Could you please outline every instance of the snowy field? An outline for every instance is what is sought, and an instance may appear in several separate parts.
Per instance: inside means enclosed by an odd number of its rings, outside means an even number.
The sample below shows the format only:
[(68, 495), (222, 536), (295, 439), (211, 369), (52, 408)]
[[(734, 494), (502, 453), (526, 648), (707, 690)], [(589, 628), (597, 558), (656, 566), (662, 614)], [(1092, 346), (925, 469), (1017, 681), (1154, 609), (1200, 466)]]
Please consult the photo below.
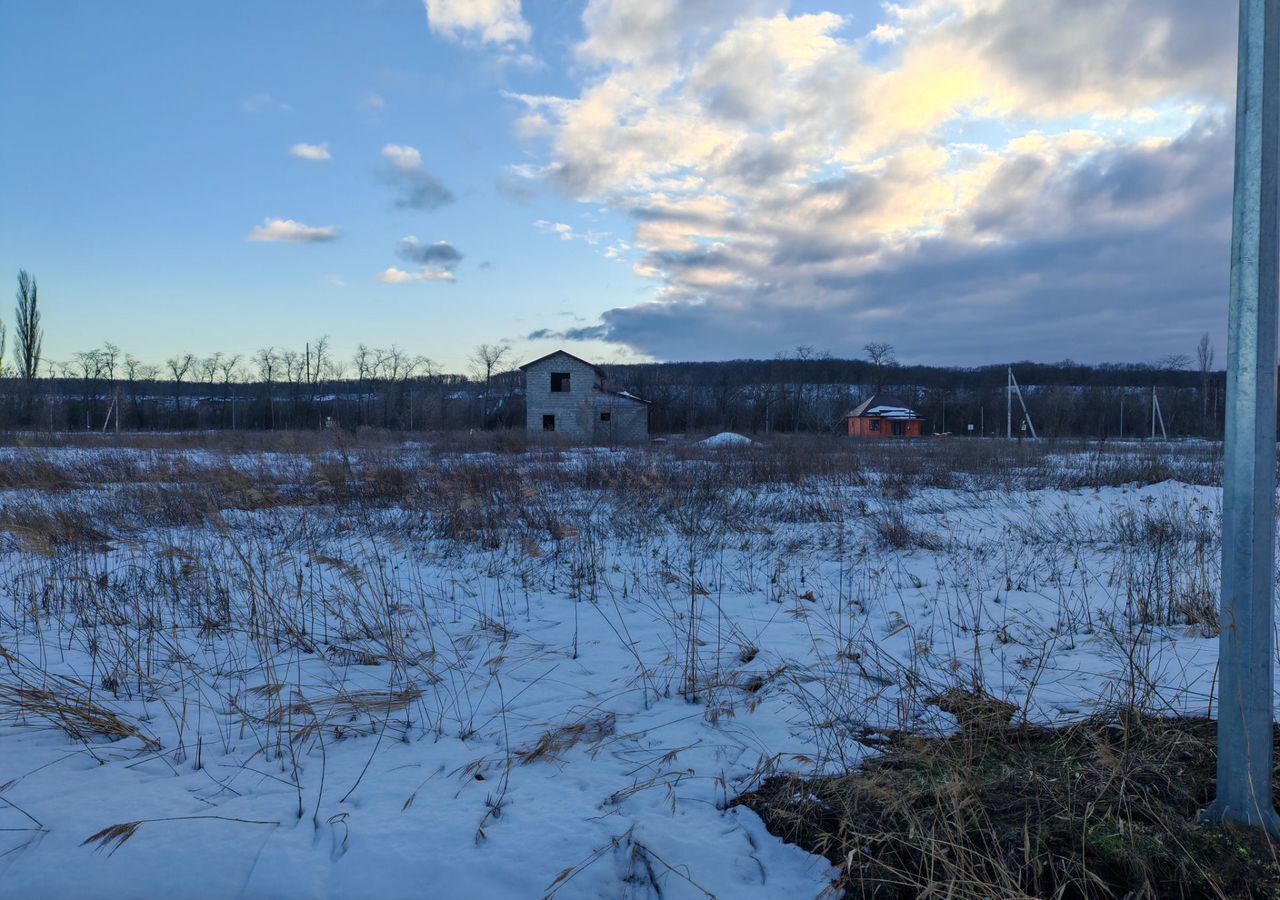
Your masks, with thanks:
[(429, 444), (195, 449), (116, 447), (0, 448), (0, 897), (819, 897), (833, 880), (831, 865), (777, 839), (733, 799), (773, 772), (836, 770), (865, 758), (883, 729), (948, 729), (953, 723), (926, 699), (957, 684), (1011, 699), (1033, 721), (1075, 720), (1116, 704), (1203, 712), (1213, 704), (1220, 510), (1218, 449), (1211, 445), (1021, 445), (969, 440), (863, 445), (766, 437), (758, 445), (725, 439), (631, 451), (446, 452)]

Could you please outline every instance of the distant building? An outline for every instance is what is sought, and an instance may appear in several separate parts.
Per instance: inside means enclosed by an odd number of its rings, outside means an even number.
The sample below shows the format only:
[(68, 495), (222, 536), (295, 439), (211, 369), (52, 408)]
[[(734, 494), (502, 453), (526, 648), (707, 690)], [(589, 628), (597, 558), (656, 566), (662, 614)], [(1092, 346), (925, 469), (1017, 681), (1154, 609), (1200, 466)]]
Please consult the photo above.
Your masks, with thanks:
[(921, 437), (924, 419), (912, 409), (894, 400), (873, 396), (846, 415), (847, 432), (849, 436), (865, 438), (890, 437)]
[(526, 420), (528, 433), (558, 434), (582, 443), (611, 444), (646, 441), (649, 436), (649, 403), (624, 391), (612, 391), (607, 388), (607, 375), (603, 369), (564, 351), (557, 351), (520, 367), (525, 376)]

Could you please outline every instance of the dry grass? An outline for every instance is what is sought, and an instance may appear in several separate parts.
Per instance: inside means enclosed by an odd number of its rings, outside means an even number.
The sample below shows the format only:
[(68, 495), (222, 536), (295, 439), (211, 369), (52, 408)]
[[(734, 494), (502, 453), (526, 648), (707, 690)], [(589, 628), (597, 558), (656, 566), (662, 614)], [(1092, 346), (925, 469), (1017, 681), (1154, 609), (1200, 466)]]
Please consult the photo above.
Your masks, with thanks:
[[(308, 697), (295, 692), (289, 702), (270, 705), (264, 715), (254, 716), (246, 710), (241, 710), (246, 717), (272, 726), (286, 729), (294, 743), (308, 741), (321, 728), (329, 729), (340, 737), (350, 733), (375, 732), (394, 714), (403, 712), (423, 697), (423, 691), (411, 683), (402, 688), (386, 690), (339, 691), (331, 693), (318, 693)], [(252, 689), (249, 693), (274, 699), (287, 690), (287, 685), (276, 683)]]
[[(749, 716), (780, 702), (815, 771), (837, 771), (860, 758), (849, 731), (892, 708), (899, 728), (915, 728), (930, 676), (1000, 662), (1015, 679), (1049, 665), (1047, 647), (1089, 638), (1096, 618), (1136, 648), (1154, 627), (1187, 623), (1214, 630), (1215, 514), (1168, 506), (1057, 521), (1018, 491), (1163, 481), (1214, 482), (1217, 450), (979, 441), (866, 442), (810, 436), (768, 436), (763, 446), (710, 451), (691, 443), (614, 453), (526, 443), (522, 435), (437, 435), (425, 447), (399, 445), (383, 434), (328, 435), (134, 436), (79, 441), (76, 446), (148, 452), (49, 454), (24, 449), (0, 475), (0, 490), (11, 490), (0, 509), (0, 626), (24, 641), (23, 679), (0, 680), (0, 711), (25, 724), (47, 722), (83, 742), (136, 738), (150, 748), (142, 720), (165, 736), (166, 756), (201, 767), (201, 744), (276, 761), (302, 806), (324, 798), (314, 783), (335, 738), (368, 738), (370, 762), (388, 734), (492, 742), (506, 762), (502, 788), (485, 819), (497, 821), (508, 777), (537, 777), (543, 764), (612, 750), (637, 704), (689, 703), (689, 717), (750, 730)], [(962, 723), (959, 735), (935, 741), (894, 733), (880, 761), (836, 778), (778, 778), (745, 799), (777, 832), (837, 861), (854, 896), (1208, 896), (1275, 886), (1275, 874), (1251, 846), (1176, 823), (1201, 801), (1189, 786), (1212, 767), (1203, 723), (1168, 724), (1134, 717), (1058, 731), (1009, 726), (1015, 710), (950, 694), (932, 700)], [(626, 660), (626, 672), (573, 706), (509, 718), (501, 678), (524, 665), (579, 653)], [(789, 635), (784, 655), (768, 629), (740, 615), (744, 598), (771, 620), (802, 623), (808, 638)], [(627, 791), (658, 789), (685, 775), (675, 749)], [(1042, 622), (1005, 615), (1021, 593), (1059, 598)], [(103, 828), (87, 842), (111, 851), (132, 838), (142, 821)], [(636, 871), (667, 872), (661, 859), (628, 837)], [(981, 535), (953, 527), (976, 509), (995, 527)], [(1240, 875), (1225, 856), (1244, 852), (1261, 868)], [(84, 680), (60, 679), (42, 670), (61, 664)], [(580, 647), (578, 619), (594, 622), (594, 635)], [(137, 721), (102, 705), (109, 692), (114, 706), (140, 711)], [(1179, 845), (1201, 854), (1174, 860)]]
[(146, 749), (159, 749), (159, 743), (144, 733), (138, 724), (92, 700), (88, 687), (74, 679), (47, 674), (42, 676), (48, 686), (33, 685), (15, 676), (0, 680), (0, 712), (21, 720), (42, 720), (80, 741), (137, 739)]
[(516, 757), (525, 764), (558, 758), (578, 744), (595, 744), (614, 734), (616, 730), (616, 717), (609, 713), (597, 715), (583, 718), (547, 731), (530, 747), (516, 751)]
[(776, 835), (826, 857), (841, 869), (837, 887), (849, 897), (888, 898), (948, 897), (963, 900), (997, 897), (1108, 898), (1231, 898), (1280, 896), (1280, 860), (1264, 835), (1245, 829), (1199, 825), (1194, 819), (1214, 795), (1216, 726), (1212, 720), (1105, 716), (1059, 729), (1007, 724), (1013, 709), (981, 697), (963, 705), (952, 696), (947, 703), (962, 725), (955, 735), (936, 738), (890, 733), (881, 753), (848, 774), (820, 777), (777, 776), (735, 801), (756, 811)]

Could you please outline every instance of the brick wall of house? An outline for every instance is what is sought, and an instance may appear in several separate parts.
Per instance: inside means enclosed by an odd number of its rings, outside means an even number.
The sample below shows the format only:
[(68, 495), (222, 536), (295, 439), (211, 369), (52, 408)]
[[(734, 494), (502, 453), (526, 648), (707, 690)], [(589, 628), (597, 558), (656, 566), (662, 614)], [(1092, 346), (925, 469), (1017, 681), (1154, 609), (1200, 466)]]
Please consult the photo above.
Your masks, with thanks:
[(649, 436), (649, 405), (637, 400), (604, 392), (596, 397), (595, 443), (607, 446), (648, 441)]
[[(558, 355), (538, 362), (525, 369), (526, 385), (527, 429), (531, 435), (544, 433), (544, 416), (551, 415), (555, 417), (554, 433), (577, 441), (588, 442), (594, 440), (596, 414), (595, 405), (597, 381), (595, 370), (590, 366), (563, 355)], [(568, 373), (570, 377), (570, 391), (561, 393), (551, 391), (553, 373)]]

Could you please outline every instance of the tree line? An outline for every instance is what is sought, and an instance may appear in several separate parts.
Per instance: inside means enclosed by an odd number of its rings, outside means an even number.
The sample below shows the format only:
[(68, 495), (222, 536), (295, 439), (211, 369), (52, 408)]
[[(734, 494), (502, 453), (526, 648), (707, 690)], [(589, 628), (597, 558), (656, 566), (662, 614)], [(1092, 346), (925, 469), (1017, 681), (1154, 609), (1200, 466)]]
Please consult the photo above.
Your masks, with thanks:
[[(376, 428), (401, 431), (524, 427), (523, 381), (509, 345), (484, 343), (473, 350), (466, 373), (447, 373), (429, 358), (398, 348), (359, 346), (349, 359), (337, 357), (325, 335), (296, 347), (264, 347), (253, 353), (175, 354), (160, 364), (145, 362), (110, 342), (59, 361), (44, 358), (40, 295), (35, 277), (20, 271), (11, 338), (0, 320), (0, 428), (97, 431), (124, 430)], [(768, 359), (609, 365), (610, 388), (624, 389), (651, 402), (651, 430), (656, 434), (731, 430), (751, 433), (840, 431), (850, 410), (871, 395), (912, 407), (926, 419), (925, 433), (1001, 434), (1007, 424), (1007, 364), (967, 367), (899, 364), (893, 345), (870, 341), (859, 358), (840, 358), (803, 346)], [(1170, 435), (1220, 437), (1225, 378), (1214, 366), (1215, 351), (1207, 334), (1191, 354), (1176, 354), (1148, 364), (1013, 363), (1037, 432), (1049, 436), (1128, 437), (1149, 435), (1155, 403)], [(1014, 428), (1020, 424), (1021, 408), (1014, 406)]]
[[(926, 419), (925, 433), (1003, 435), (1009, 418), (1008, 369), (1013, 368), (1035, 427), (1040, 434), (1103, 438), (1149, 436), (1154, 404), (1170, 435), (1221, 437), (1225, 373), (1214, 368), (1214, 350), (1207, 334), (1197, 347), (1196, 369), (1190, 355), (1175, 354), (1150, 363), (1088, 365), (1069, 360), (1053, 363), (1024, 361), (969, 367), (899, 364), (891, 344), (866, 344), (863, 358), (841, 359), (803, 346), (770, 359), (610, 366), (610, 375), (634, 393), (653, 402), (652, 425), (660, 432), (745, 431), (750, 433), (842, 430), (847, 413), (871, 396), (911, 407)], [(1013, 428), (1017, 431), (1023, 414), (1015, 398), (1012, 403)]]

